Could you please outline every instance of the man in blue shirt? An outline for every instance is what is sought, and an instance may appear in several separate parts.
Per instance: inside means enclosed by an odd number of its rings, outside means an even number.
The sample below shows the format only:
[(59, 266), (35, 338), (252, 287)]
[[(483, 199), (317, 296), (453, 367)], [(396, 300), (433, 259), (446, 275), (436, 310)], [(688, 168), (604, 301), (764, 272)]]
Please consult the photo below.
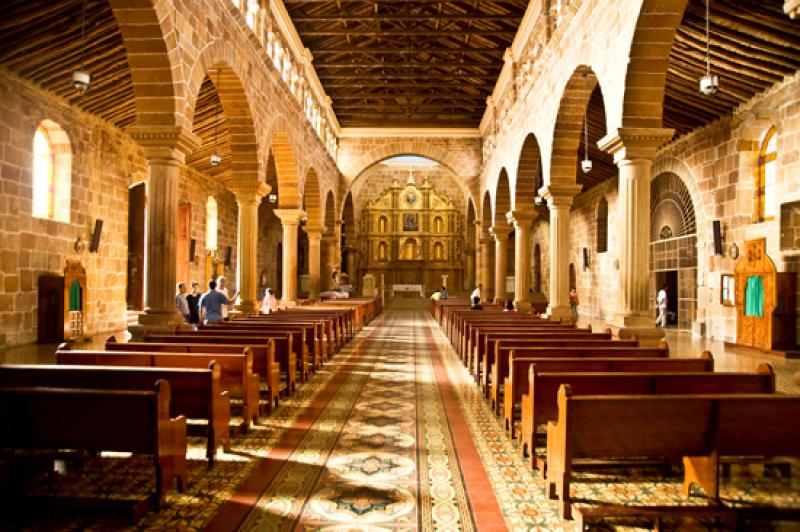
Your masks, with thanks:
[(217, 283), (212, 279), (208, 284), (209, 290), (201, 296), (199, 303), (200, 315), (205, 324), (211, 324), (219, 322), (222, 318), (222, 306), (230, 304), (228, 298), (220, 292), (216, 291)]

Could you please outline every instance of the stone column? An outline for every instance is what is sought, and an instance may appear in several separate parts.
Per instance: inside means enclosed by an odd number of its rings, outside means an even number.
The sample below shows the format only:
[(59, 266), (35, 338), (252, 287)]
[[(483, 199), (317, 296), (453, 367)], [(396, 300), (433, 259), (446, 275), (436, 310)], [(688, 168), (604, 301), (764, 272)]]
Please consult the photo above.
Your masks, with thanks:
[(283, 292), (281, 302), (286, 306), (292, 307), (296, 304), (297, 296), (297, 277), (298, 259), (297, 254), (298, 228), (300, 223), (300, 219), (306, 215), (305, 212), (299, 209), (277, 209), (273, 212), (281, 221), (283, 230), (282, 243), (283, 247), (282, 278)]
[(179, 126), (135, 126), (128, 127), (127, 132), (143, 148), (148, 165), (147, 199), (146, 302), (145, 312), (139, 316), (138, 326), (131, 327), (131, 332), (136, 339), (149, 330), (171, 330), (185, 321), (175, 307), (177, 253), (177, 228), (180, 172), (185, 162), (185, 154), (190, 153), (201, 143), (199, 138), (188, 130)]
[(320, 268), (321, 264), (320, 247), (321, 236), (324, 231), (324, 227), (311, 227), (305, 226), (303, 229), (307, 235), (309, 244), (309, 298), (311, 299), (319, 297), (321, 284), (320, 279)]
[(490, 231), (495, 240), (494, 287), (494, 301), (502, 303), (505, 301), (507, 294), (506, 289), (507, 259), (506, 261), (508, 237), (513, 230), (509, 225), (494, 225)]
[(617, 311), (610, 325), (612, 331), (620, 337), (626, 338), (636, 334), (643, 344), (656, 343), (664, 334), (654, 326), (654, 321), (649, 315), (649, 282), (648, 255), (650, 220), (650, 188), (652, 162), (659, 147), (672, 138), (675, 130), (658, 128), (619, 128), (616, 133), (605, 137), (597, 143), (600, 148), (612, 154), (619, 169), (618, 232), (619, 236), (618, 259), (619, 263)]
[(254, 313), (258, 311), (259, 306), (257, 290), (258, 286), (257, 258), (258, 238), (258, 208), (264, 195), (268, 194), (270, 187), (253, 177), (252, 181), (235, 181), (227, 184), (227, 188), (235, 195), (238, 207), (237, 242), (237, 287), (239, 291), (239, 299), (235, 310), (245, 313)]
[(475, 250), (474, 273), (474, 280), (469, 280), (476, 286), (482, 282), (482, 273), (483, 267), (482, 260), (483, 254), (481, 241), (482, 233), (481, 223), (479, 221), (475, 221)]
[(481, 295), (483, 299), (487, 300), (490, 296), (493, 283), (492, 268), (493, 251), (492, 250), (492, 239), (487, 233), (480, 239), (481, 257), (480, 278), (479, 283), (483, 287)]
[(792, 19), (800, 18), (800, 0), (785, 0), (783, 8), (785, 13)]
[(333, 269), (339, 264), (335, 260), (336, 240), (336, 236), (329, 232), (321, 238), (323, 268), (321, 284), (320, 285), (322, 290), (330, 290), (334, 288), (332, 276)]
[(553, 319), (572, 319), (571, 310), (569, 304), (569, 256), (570, 234), (569, 228), (570, 218), (570, 210), (574, 196), (580, 192), (581, 186), (573, 184), (569, 185), (551, 184), (541, 191), (540, 195), (547, 200), (550, 213), (550, 240), (549, 244), (550, 270), (550, 297), (548, 311), (549, 316)]
[(530, 278), (530, 233), (533, 221), (538, 215), (537, 211), (529, 210), (518, 210), (507, 212), (507, 219), (514, 224), (515, 234), (515, 290), (514, 299), (517, 310), (528, 312), (531, 307), (529, 298)]

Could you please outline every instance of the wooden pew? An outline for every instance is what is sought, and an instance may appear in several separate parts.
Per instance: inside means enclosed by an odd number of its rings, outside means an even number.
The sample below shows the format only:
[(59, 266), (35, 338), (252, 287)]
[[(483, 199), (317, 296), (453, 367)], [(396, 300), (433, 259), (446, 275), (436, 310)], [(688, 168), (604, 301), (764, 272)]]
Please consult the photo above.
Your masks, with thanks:
[(257, 325), (266, 323), (273, 325), (288, 322), (315, 326), (315, 341), (319, 344), (318, 348), (324, 361), (330, 360), (345, 341), (338, 330), (336, 316), (328, 315), (307, 315), (285, 316), (278, 313), (272, 313), (268, 315), (252, 315), (239, 317), (225, 323), (233, 325)]
[[(528, 455), (532, 469), (538, 467), (533, 449), (535, 445), (538, 426), (543, 425), (548, 421), (556, 419), (556, 392), (558, 387), (551, 393), (544, 394), (544, 383), (534, 388), (534, 375), (562, 375), (565, 380), (571, 374), (586, 375), (604, 375), (615, 373), (709, 373), (714, 371), (714, 362), (712, 354), (705, 350), (698, 358), (638, 358), (596, 359), (534, 359), (522, 358), (514, 360), (510, 370), (510, 377), (505, 382), (507, 393), (520, 397), (521, 420), (520, 433), (520, 446), (523, 457)], [(504, 422), (507, 417), (511, 417), (513, 413), (508, 411), (506, 406), (504, 410)]]
[(514, 359), (559, 357), (560, 358), (666, 358), (670, 355), (668, 345), (663, 340), (657, 348), (648, 347), (578, 346), (556, 347), (543, 347), (519, 346), (512, 342), (499, 341), (496, 345), (495, 361), (490, 368), (489, 397), (490, 403), (496, 414), (500, 416), (502, 407), (501, 398), (502, 386), (509, 374), (509, 369)]
[(26, 387), (0, 387), (0, 448), (22, 451), (50, 451), (66, 449), (92, 452), (105, 451), (125, 452), (154, 455), (155, 491), (153, 498), (158, 509), (166, 505), (166, 492), (173, 478), (177, 479), (179, 492), (187, 485), (186, 461), (187, 445), (185, 417), (170, 418), (170, 387), (166, 380), (158, 380), (151, 391), (126, 391), (70, 388)]
[(202, 343), (136, 342), (118, 343), (114, 336), (110, 336), (105, 345), (105, 351), (159, 352), (166, 353), (200, 353), (239, 354), (250, 355), (253, 360), (252, 371), (259, 376), (262, 383), (266, 384), (266, 389), (260, 386), (260, 391), (266, 391), (267, 409), (267, 414), (271, 413), (279, 404), (280, 390), (280, 366), (275, 360), (275, 341), (268, 346), (249, 346)]
[(547, 424), (547, 492), (550, 498), (558, 498), (561, 516), (566, 519), (571, 518), (570, 484), (573, 461), (579, 459), (684, 458), (684, 493), (690, 495), (693, 484), (699, 485), (712, 500), (719, 501), (719, 461), (721, 457), (743, 457), (800, 456), (800, 424), (786, 421), (800, 419), (800, 396), (773, 394), (749, 395), (573, 395), (569, 385), (561, 385), (558, 394), (558, 420)]
[(231, 396), (243, 398), (243, 419), (241, 430), (248, 430), (250, 421), (257, 422), (259, 414), (258, 401), (258, 390), (259, 376), (252, 372), (252, 354), (186, 353), (160, 353), (90, 350), (79, 350), (59, 349), (56, 353), (56, 360), (59, 365), (171, 368), (185, 368), (206, 369), (213, 362), (218, 363), (220, 370), (220, 386), (222, 390), (227, 390)]
[[(274, 361), (278, 363), (285, 380), (285, 389), (287, 394), (292, 393), (296, 387), (298, 362), (294, 347), (293, 340), (291, 334), (265, 333), (256, 337), (249, 336), (245, 337), (234, 335), (218, 335), (206, 334), (194, 336), (184, 335), (146, 333), (143, 340), (147, 343), (194, 344), (209, 344), (215, 346), (215, 350), (224, 346), (236, 347), (240, 350), (250, 346), (254, 354), (273, 346)], [(254, 372), (259, 372), (270, 367), (267, 359), (258, 356), (254, 358)]]
[(200, 433), (207, 438), (207, 459), (213, 464), (217, 448), (221, 445), (227, 452), (230, 448), (230, 403), (229, 392), (220, 387), (221, 370), (219, 364), (212, 362), (207, 370), (182, 368), (154, 368), (150, 367), (134, 368), (115, 368), (103, 366), (21, 365), (0, 365), (0, 387), (37, 387), (127, 390), (151, 390), (156, 380), (163, 379), (171, 384), (170, 416), (175, 418), (181, 415), (188, 419), (199, 419), (208, 423), (201, 425), (187, 425), (190, 433), (196, 428), (202, 429)]
[(322, 365), (322, 352), (321, 343), (318, 343), (314, 324), (286, 323), (276, 323), (270, 322), (258, 323), (236, 322), (227, 322), (210, 325), (203, 325), (194, 333), (203, 333), (210, 332), (215, 335), (257, 336), (265, 333), (270, 334), (275, 333), (279, 334), (286, 333), (293, 335), (293, 345), (302, 342), (302, 349), (298, 349), (297, 355), (302, 352), (304, 358), (302, 368), (304, 381), (314, 370)]
[(475, 347), (471, 340), (473, 329), (483, 327), (511, 327), (515, 326), (520, 327), (532, 327), (556, 331), (576, 330), (574, 326), (554, 321), (543, 320), (529, 315), (522, 314), (510, 317), (508, 317), (508, 313), (502, 314), (498, 317), (491, 318), (475, 317), (473, 312), (473, 315), (457, 319), (456, 331), (453, 344), (457, 351), (462, 354), (462, 358), (466, 358)]
[(480, 358), (475, 359), (473, 375), (483, 391), (485, 397), (489, 397), (489, 385), (491, 377), (491, 370), (494, 364), (498, 353), (502, 352), (503, 356), (512, 349), (523, 349), (529, 347), (601, 347), (606, 346), (623, 348), (639, 346), (637, 339), (619, 340), (613, 339), (610, 333), (591, 333), (586, 330), (573, 330), (569, 331), (549, 332), (528, 332), (525, 338), (511, 334), (501, 333), (490, 333), (485, 336)]
[(470, 338), (467, 345), (466, 362), (467, 367), (474, 371), (474, 366), (482, 361), (487, 348), (491, 350), (494, 346), (491, 342), (495, 339), (514, 339), (525, 340), (531, 338), (529, 333), (536, 333), (537, 337), (550, 338), (571, 337), (583, 337), (587, 335), (600, 339), (612, 339), (610, 332), (596, 333), (592, 331), (591, 327), (577, 328), (570, 325), (543, 326), (539, 324), (525, 325), (488, 325), (478, 324), (471, 327)]

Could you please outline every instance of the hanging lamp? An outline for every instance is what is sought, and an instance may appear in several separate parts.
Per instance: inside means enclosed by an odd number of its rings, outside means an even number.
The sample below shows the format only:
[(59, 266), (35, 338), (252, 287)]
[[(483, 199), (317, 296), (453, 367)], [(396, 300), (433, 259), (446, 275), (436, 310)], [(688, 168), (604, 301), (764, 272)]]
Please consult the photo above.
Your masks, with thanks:
[(591, 171), (593, 167), (592, 161), (589, 157), (588, 148), (588, 113), (589, 111), (588, 106), (584, 115), (584, 157), (581, 163), (581, 168), (584, 173), (587, 173)]
[(81, 28), (81, 43), (80, 58), (81, 64), (80, 68), (72, 73), (72, 85), (81, 95), (89, 89), (91, 82), (91, 75), (89, 71), (85, 69), (85, 52), (86, 40), (85, 36), (86, 20), (86, 8), (87, 0), (83, 0), (82, 5)]
[[(218, 101), (216, 106), (214, 122), (214, 148), (210, 160), (210, 164), (214, 167), (221, 165), (221, 157), (218, 152), (218, 126), (221, 103)], [(214, 88), (219, 96), (219, 88), (221, 67), (217, 72), (217, 80)]]
[(704, 76), (699, 79), (699, 91), (704, 95), (711, 96), (717, 92), (719, 88), (719, 81), (718, 76), (711, 73), (710, 50), (710, 0), (705, 0), (705, 42), (706, 48), (705, 52), (706, 66), (706, 72)]

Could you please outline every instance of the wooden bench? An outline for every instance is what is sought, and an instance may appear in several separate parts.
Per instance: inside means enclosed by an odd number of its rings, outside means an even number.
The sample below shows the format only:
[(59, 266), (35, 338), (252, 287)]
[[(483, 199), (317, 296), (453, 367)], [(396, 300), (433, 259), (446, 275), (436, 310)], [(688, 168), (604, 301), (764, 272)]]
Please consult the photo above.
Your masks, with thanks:
[(713, 518), (723, 522), (728, 530), (738, 530), (739, 517), (735, 509), (720, 505), (702, 506), (703, 505), (647, 506), (604, 505), (600, 506), (581, 506), (575, 508), (578, 530), (582, 532), (592, 530), (592, 525), (604, 519), (625, 518), (642, 518), (650, 520), (654, 529), (658, 531), (662, 530), (662, 520), (670, 518), (687, 518), (704, 519)]
[(0, 387), (0, 448), (22, 451), (41, 451), (72, 450), (93, 452), (110, 451), (153, 455), (155, 472), (154, 502), (159, 509), (165, 507), (167, 490), (173, 478), (177, 478), (178, 490), (183, 491), (187, 484), (186, 462), (187, 444), (185, 417), (170, 418), (170, 386), (165, 380), (159, 380), (154, 383), (153, 391), (127, 391), (67, 388), (27, 387)]
[(579, 346), (557, 347), (542, 347), (520, 346), (500, 340), (496, 345), (495, 361), (490, 368), (489, 396), (490, 404), (497, 415), (501, 415), (503, 385), (509, 374), (509, 368), (515, 358), (550, 358), (554, 357), (565, 358), (666, 358), (670, 355), (666, 342), (661, 342), (661, 346), (656, 348), (646, 347)]
[(220, 387), (221, 370), (218, 363), (212, 362), (207, 369), (132, 367), (42, 365), (0, 365), (0, 387), (35, 387), (131, 390), (150, 391), (157, 380), (162, 379), (169, 382), (171, 390), (170, 415), (173, 419), (181, 415), (189, 420), (194, 419), (206, 422), (202, 425), (187, 425), (190, 434), (194, 433), (193, 428), (200, 428), (198, 433), (207, 438), (207, 457), (209, 464), (213, 463), (217, 448), (221, 445), (227, 452), (230, 448), (230, 403), (229, 392)]
[(692, 486), (696, 484), (714, 501), (719, 501), (719, 458), (728, 456), (745, 457), (800, 456), (800, 424), (786, 421), (800, 419), (800, 396), (773, 394), (749, 395), (617, 395), (610, 396), (573, 395), (569, 385), (561, 385), (558, 394), (558, 421), (547, 423), (547, 491), (550, 498), (559, 498), (561, 517), (571, 518), (570, 482), (573, 461), (577, 459), (684, 458), (684, 493), (690, 496)]
[[(593, 375), (613, 373), (676, 373), (680, 372), (707, 373), (714, 371), (714, 361), (711, 353), (705, 350), (698, 358), (640, 358), (578, 359), (574, 358), (556, 359), (533, 359), (525, 358), (515, 359), (510, 369), (510, 378), (506, 381), (507, 393), (520, 397), (521, 420), (520, 429), (520, 447), (523, 457), (528, 456), (532, 468), (539, 468), (533, 451), (536, 441), (537, 427), (555, 419), (557, 414), (556, 397), (557, 386), (553, 394), (543, 395), (543, 385), (533, 388), (533, 376), (546, 374), (561, 375), (580, 374)], [(505, 409), (504, 416), (510, 415)], [(513, 378), (513, 384), (509, 381)]]
[(465, 358), (466, 365), (475, 374), (483, 361), (486, 352), (492, 352), (494, 348), (494, 341), (498, 339), (510, 340), (514, 339), (522, 341), (533, 340), (532, 334), (535, 334), (537, 339), (557, 339), (582, 338), (590, 336), (597, 339), (613, 339), (609, 332), (601, 333), (593, 333), (590, 327), (584, 328), (577, 328), (567, 325), (561, 325), (544, 327), (539, 325), (519, 325), (515, 326), (495, 325), (479, 325), (471, 328), (471, 338), (468, 344), (468, 351)]
[[(297, 370), (298, 364), (291, 335), (287, 334), (269, 334), (269, 336), (248, 337), (206, 334), (197, 336), (147, 333), (143, 339), (145, 343), (194, 344), (207, 344), (222, 348), (226, 346), (240, 350), (250, 346), (254, 353), (261, 352), (261, 348), (269, 348), (270, 344), (274, 346), (274, 361), (277, 362), (285, 380), (285, 390), (288, 395), (295, 390), (297, 378)], [(254, 357), (254, 372), (266, 371), (269, 367), (268, 360), (259, 357)]]
[(266, 391), (266, 414), (270, 413), (279, 405), (280, 389), (280, 366), (275, 360), (275, 347), (278, 342), (273, 342), (268, 346), (248, 346), (205, 343), (136, 342), (118, 343), (112, 335), (105, 344), (105, 351), (159, 352), (164, 353), (200, 353), (239, 354), (250, 355), (253, 360), (252, 370), (266, 387), (260, 387), (261, 392)]
[(259, 375), (252, 373), (252, 354), (186, 353), (161, 353), (91, 350), (77, 350), (59, 349), (56, 353), (57, 364), (62, 365), (133, 367), (184, 368), (206, 369), (213, 362), (218, 363), (220, 370), (220, 388), (229, 392), (232, 397), (241, 397), (243, 404), (243, 421), (240, 429), (247, 431), (251, 422), (257, 422), (259, 417), (258, 398)]
[(323, 361), (330, 360), (346, 340), (339, 333), (335, 316), (314, 315), (304, 316), (283, 316), (277, 313), (272, 313), (268, 315), (254, 315), (238, 317), (226, 323), (231, 325), (248, 326), (265, 324), (274, 325), (279, 325), (285, 322), (296, 323), (307, 325), (315, 326), (315, 336)]

